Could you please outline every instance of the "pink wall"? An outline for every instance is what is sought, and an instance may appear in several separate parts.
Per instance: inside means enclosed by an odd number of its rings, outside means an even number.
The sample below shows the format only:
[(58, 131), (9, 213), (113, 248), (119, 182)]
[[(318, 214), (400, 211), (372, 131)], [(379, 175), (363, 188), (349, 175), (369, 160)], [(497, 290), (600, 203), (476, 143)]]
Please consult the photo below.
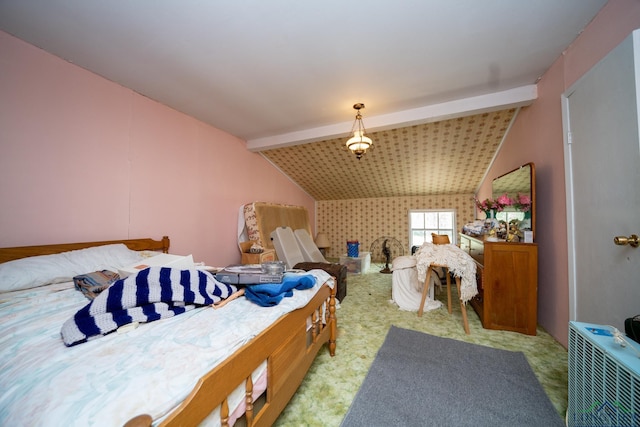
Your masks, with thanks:
[(194, 255), (195, 260), (218, 266), (240, 262), (236, 241), (238, 207), (257, 200), (306, 206), (309, 212), (311, 224), (315, 224), (315, 201), (259, 155), (246, 150), (244, 141), (40, 50), (0, 31), (0, 247), (82, 241), (171, 236), (171, 253)]
[(585, 30), (544, 75), (538, 85), (538, 99), (529, 107), (522, 110), (518, 116), (479, 192), (479, 197), (485, 198), (491, 191), (491, 180), (526, 162), (533, 161), (536, 166), (537, 213), (536, 224), (536, 240), (539, 246), (539, 286), (538, 323), (563, 344), (567, 347), (569, 311), (566, 204), (561, 99), (561, 95), (578, 79), (634, 30), (640, 27), (640, 2), (636, 0), (610, 0)]
[[(193, 254), (196, 259), (217, 266), (240, 261), (235, 242), (237, 210), (244, 203), (258, 200), (305, 205), (314, 224), (314, 201), (257, 154), (248, 152), (241, 140), (46, 53), (7, 34), (0, 33), (0, 246), (9, 246), (169, 235), (172, 239), (172, 253)], [(567, 340), (568, 304), (567, 239), (562, 128), (560, 97), (563, 92), (634, 29), (640, 27), (640, 3), (636, 0), (612, 0), (547, 72), (538, 85), (539, 99), (520, 113), (478, 195), (486, 197), (492, 179), (524, 163), (534, 161), (537, 174), (537, 241), (539, 245), (539, 323), (565, 346)]]

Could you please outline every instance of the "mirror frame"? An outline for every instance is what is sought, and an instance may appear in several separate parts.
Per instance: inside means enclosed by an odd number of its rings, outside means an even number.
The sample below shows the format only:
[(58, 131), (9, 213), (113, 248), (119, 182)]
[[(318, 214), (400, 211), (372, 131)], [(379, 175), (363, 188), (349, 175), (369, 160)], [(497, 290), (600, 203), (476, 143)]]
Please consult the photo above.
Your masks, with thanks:
[[(492, 196), (494, 199), (505, 193), (505, 190), (499, 191), (494, 190), (496, 182), (502, 178), (506, 177), (507, 175), (521, 171), (525, 167), (530, 167), (529, 182), (529, 193), (531, 200), (531, 229), (533, 236), (535, 242), (536, 216), (536, 205), (535, 166), (533, 162), (528, 163), (524, 164), (519, 167), (508, 172), (493, 179), (492, 184)], [(513, 195), (509, 193), (510, 197)]]

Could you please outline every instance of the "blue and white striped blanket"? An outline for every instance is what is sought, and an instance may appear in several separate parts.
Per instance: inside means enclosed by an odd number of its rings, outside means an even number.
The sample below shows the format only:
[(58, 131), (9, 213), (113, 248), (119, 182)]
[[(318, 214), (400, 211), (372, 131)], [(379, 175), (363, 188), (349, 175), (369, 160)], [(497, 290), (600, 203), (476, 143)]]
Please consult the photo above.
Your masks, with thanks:
[(107, 334), (116, 330), (121, 326), (136, 322), (147, 322), (175, 316), (202, 305), (211, 305), (229, 297), (238, 288), (217, 281), (210, 273), (195, 269), (183, 270), (166, 267), (151, 267), (131, 276), (117, 281), (103, 291), (92, 301), (64, 323), (61, 333), (64, 344), (70, 346), (82, 343), (93, 337)]

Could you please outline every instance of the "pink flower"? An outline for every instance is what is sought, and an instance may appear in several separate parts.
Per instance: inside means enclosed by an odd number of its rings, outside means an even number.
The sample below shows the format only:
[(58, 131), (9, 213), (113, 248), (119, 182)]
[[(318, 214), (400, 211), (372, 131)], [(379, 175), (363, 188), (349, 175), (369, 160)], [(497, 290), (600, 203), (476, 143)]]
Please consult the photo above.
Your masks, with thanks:
[(478, 198), (474, 198), (475, 203), (477, 208), (483, 211), (489, 216), (489, 211), (491, 210), (502, 211), (505, 206), (509, 206), (513, 201), (505, 194), (497, 199), (492, 199), (488, 198), (481, 202)]
[(518, 193), (518, 202), (523, 205), (529, 205), (531, 204), (531, 200), (529, 195), (528, 194), (524, 194)]
[(528, 212), (531, 208), (531, 199), (529, 195), (528, 194), (524, 194), (518, 193), (517, 197), (517, 201), (514, 202), (514, 206), (519, 210), (523, 212)]
[(510, 199), (506, 193), (498, 197), (497, 202), (499, 206), (497, 209), (501, 211), (505, 206), (509, 206), (513, 203), (512, 199)]
[(481, 201), (477, 198), (473, 199), (477, 208), (485, 212), (488, 218), (489, 216), (489, 211), (494, 210), (499, 212), (504, 210), (505, 207), (512, 206), (522, 212), (528, 212), (531, 208), (531, 197), (527, 194), (518, 193), (516, 197), (512, 199), (505, 193), (494, 200), (489, 198)]

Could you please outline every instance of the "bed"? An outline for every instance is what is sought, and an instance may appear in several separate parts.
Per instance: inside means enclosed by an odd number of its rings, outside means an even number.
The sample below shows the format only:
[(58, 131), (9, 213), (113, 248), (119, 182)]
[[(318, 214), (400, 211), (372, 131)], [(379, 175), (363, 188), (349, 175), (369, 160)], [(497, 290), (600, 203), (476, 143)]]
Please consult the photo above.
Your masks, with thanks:
[[(0, 425), (201, 425), (229, 425), (239, 418), (248, 426), (271, 425), (289, 402), (321, 348), (326, 344), (331, 355), (335, 355), (337, 326), (334, 280), (323, 270), (307, 272), (316, 278), (313, 288), (293, 292), (293, 296), (274, 307), (258, 307), (244, 298), (237, 298), (217, 308), (199, 307), (177, 316), (148, 323), (122, 333), (118, 331), (78, 345), (66, 347), (60, 338), (60, 324), (89, 301), (67, 281), (0, 293), (0, 341), (3, 351), (0, 355)], [(159, 240), (143, 239), (7, 248), (0, 248), (0, 263), (21, 259), (27, 264), (40, 255), (64, 256), (90, 250), (102, 250), (113, 245), (122, 246), (141, 257), (169, 251), (169, 238)], [(24, 276), (39, 275), (43, 269), (27, 269)], [(256, 324), (262, 325), (256, 332), (252, 327)]]

